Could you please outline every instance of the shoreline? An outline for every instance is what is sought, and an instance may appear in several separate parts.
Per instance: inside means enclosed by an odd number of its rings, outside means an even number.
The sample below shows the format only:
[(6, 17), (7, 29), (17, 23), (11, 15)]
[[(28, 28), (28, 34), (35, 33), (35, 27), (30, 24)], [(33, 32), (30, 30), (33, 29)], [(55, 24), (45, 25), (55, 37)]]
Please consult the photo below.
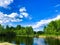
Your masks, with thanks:
[(15, 45), (7, 42), (3, 42), (1, 43), (0, 44), (1, 45)]
[(60, 34), (59, 36), (53, 35), (37, 35), (39, 36), (31, 35), (27, 36), (29, 35), (20, 35), (18, 36), (28, 37), (32, 37), (43, 38), (51, 38), (60, 39)]
[(40, 38), (51, 38), (60, 39), (60, 36), (54, 36), (53, 34), (52, 36), (48, 35), (50, 36), (42, 35), (37, 36)]

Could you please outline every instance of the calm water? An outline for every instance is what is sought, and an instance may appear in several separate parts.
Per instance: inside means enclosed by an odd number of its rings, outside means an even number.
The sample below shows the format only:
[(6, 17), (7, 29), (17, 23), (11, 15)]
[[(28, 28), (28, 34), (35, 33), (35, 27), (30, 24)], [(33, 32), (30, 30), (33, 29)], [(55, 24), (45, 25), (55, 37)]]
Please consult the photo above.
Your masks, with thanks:
[(60, 45), (60, 40), (59, 39), (49, 38), (44, 38), (46, 39), (42, 38), (38, 38), (34, 37), (36, 38), (26, 37), (17, 37), (13, 38), (9, 37), (0, 37), (0, 43), (3, 42), (7, 42), (11, 43), (15, 45)]

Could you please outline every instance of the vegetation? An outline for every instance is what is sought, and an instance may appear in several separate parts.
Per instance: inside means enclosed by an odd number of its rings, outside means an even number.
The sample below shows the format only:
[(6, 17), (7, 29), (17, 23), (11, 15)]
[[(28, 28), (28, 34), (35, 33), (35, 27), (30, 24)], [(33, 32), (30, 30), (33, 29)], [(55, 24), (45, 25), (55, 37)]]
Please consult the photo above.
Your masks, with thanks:
[(51, 37), (47, 38), (49, 37), (45, 38), (45, 43), (51, 45), (60, 45), (60, 40), (58, 39), (56, 39)]
[(49, 37), (50, 36), (51, 37), (55, 37), (57, 34), (57, 36), (60, 35), (60, 20), (54, 20), (56, 21), (51, 21), (50, 23), (45, 26), (44, 27), (43, 31), (34, 32), (34, 34), (45, 36), (47, 35)]
[(22, 27), (21, 25), (17, 25), (16, 27), (11, 26), (10, 28), (8, 25), (4, 28), (5, 27), (0, 24), (0, 36), (6, 36), (10, 37), (10, 36), (23, 35), (32, 35), (33, 33), (33, 29), (30, 25), (30, 27)]
[(54, 20), (56, 21), (51, 21), (48, 25), (44, 26), (44, 32), (45, 34), (49, 34), (52, 35), (50, 34), (56, 35), (60, 35), (60, 20)]
[(37, 36), (46, 34), (49, 35), (60, 35), (60, 20), (54, 20), (56, 21), (51, 21), (48, 25), (44, 26), (44, 31), (40, 31), (36, 32), (32, 30), (34, 29), (30, 26), (28, 27), (29, 26), (25, 27), (20, 26), (22, 25), (18, 25), (15, 27), (11, 26), (9, 27), (8, 25), (5, 27), (0, 24), (0, 36), (9, 36), (7, 37), (14, 36)]
[[(15, 37), (11, 38), (13, 37), (9, 38), (11, 37), (7, 38), (9, 37), (0, 37), (0, 45), (2, 45), (4, 44), (4, 45), (10, 45), (8, 44), (9, 43), (11, 43), (11, 45), (32, 45), (33, 43), (33, 38), (31, 37), (25, 37), (21, 36), (17, 36)], [(8, 42), (7, 44), (6, 41), (7, 42)], [(5, 44), (4, 43), (6, 43), (6, 44)], [(1, 44), (1, 43), (2, 43), (2, 44)]]

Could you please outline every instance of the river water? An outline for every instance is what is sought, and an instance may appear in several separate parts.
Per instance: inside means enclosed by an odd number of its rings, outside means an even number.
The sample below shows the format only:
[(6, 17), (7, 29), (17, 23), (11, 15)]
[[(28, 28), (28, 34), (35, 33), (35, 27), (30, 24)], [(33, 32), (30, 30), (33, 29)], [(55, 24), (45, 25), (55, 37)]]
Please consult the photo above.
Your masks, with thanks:
[(12, 37), (14, 38), (8, 37), (0, 37), (0, 43), (4, 42), (8, 42), (15, 45), (60, 45), (60, 40), (59, 39), (49, 38), (39, 38), (33, 37), (35, 38), (29, 37)]

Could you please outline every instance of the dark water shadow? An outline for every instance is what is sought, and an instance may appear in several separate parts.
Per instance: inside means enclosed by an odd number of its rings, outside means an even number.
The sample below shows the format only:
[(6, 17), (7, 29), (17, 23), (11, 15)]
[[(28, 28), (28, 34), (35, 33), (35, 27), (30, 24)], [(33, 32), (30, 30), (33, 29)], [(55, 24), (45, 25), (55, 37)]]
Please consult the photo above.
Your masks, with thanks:
[(57, 39), (52, 37), (49, 37), (45, 38), (45, 43), (49, 45), (60, 45), (60, 39)]

